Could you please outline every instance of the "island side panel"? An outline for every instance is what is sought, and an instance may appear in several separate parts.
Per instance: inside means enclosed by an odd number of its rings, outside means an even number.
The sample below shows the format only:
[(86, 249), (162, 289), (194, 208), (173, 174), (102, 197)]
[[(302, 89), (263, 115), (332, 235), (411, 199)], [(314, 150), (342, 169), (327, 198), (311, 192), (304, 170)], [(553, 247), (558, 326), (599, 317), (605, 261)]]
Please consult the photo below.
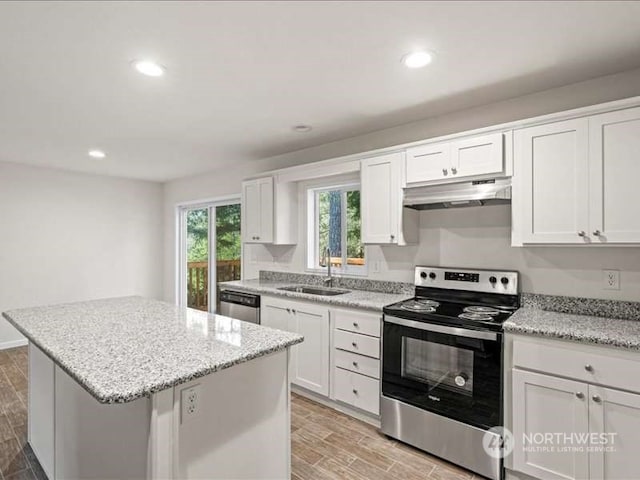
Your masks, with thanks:
[[(174, 396), (177, 442), (176, 477), (188, 479), (204, 478), (211, 479), (281, 479), (290, 478), (290, 399), (288, 375), (288, 349), (283, 351), (246, 362), (179, 386), (175, 388)], [(180, 408), (182, 391), (199, 384), (199, 406), (197, 415), (190, 416), (182, 422)]]
[(73, 379), (56, 365), (55, 370), (55, 479), (75, 478), (90, 479), (119, 478), (124, 479), (146, 479), (148, 463), (147, 459), (151, 417), (151, 399), (141, 398), (131, 402), (122, 404), (101, 404), (87, 392)]
[(50, 479), (54, 479), (54, 417), (55, 413), (54, 406), (54, 363), (38, 348), (31, 342), (29, 348), (29, 373), (28, 377), (29, 389), (28, 440), (44, 471)]

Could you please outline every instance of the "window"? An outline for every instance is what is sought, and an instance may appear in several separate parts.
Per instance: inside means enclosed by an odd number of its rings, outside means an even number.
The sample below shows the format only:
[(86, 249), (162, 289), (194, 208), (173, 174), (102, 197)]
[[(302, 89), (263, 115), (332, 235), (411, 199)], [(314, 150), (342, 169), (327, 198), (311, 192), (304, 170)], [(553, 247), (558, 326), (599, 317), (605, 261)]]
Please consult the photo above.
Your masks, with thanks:
[(308, 255), (308, 268), (316, 270), (325, 270), (330, 260), (333, 271), (349, 274), (366, 274), (365, 249), (361, 241), (360, 190), (357, 184), (312, 189), (308, 190), (308, 218), (309, 222)]

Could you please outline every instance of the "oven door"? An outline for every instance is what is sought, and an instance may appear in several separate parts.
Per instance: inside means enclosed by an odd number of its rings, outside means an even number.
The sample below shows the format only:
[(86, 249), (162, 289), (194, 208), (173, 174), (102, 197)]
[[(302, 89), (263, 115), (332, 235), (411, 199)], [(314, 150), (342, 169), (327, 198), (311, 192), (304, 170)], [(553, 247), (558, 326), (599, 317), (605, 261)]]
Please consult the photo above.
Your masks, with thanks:
[(476, 330), (422, 322), (385, 315), (383, 326), (382, 395), (483, 429), (502, 425), (502, 333)]

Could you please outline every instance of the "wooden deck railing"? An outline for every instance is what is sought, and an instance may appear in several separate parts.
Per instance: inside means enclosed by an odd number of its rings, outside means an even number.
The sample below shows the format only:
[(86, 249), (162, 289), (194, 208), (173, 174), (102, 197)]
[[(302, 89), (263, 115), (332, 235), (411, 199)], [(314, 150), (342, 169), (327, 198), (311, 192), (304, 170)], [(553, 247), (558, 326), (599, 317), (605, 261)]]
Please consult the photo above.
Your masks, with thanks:
[[(199, 309), (205, 311), (209, 309), (208, 286), (208, 262), (187, 262), (187, 303), (189, 307)], [(236, 280), (240, 280), (241, 262), (239, 258), (234, 260), (220, 260), (216, 262), (216, 281), (219, 282)]]

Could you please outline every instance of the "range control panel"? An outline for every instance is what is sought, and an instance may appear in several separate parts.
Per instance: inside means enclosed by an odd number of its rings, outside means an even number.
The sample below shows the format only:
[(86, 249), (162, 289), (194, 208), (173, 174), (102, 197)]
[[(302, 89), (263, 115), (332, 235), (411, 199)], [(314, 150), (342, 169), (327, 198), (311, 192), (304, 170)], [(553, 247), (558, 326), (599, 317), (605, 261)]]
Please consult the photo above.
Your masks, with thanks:
[(497, 293), (513, 295), (518, 294), (519, 288), (519, 272), (513, 271), (473, 270), (454, 268), (419, 266), (415, 270), (415, 285), (418, 286), (482, 292)]

